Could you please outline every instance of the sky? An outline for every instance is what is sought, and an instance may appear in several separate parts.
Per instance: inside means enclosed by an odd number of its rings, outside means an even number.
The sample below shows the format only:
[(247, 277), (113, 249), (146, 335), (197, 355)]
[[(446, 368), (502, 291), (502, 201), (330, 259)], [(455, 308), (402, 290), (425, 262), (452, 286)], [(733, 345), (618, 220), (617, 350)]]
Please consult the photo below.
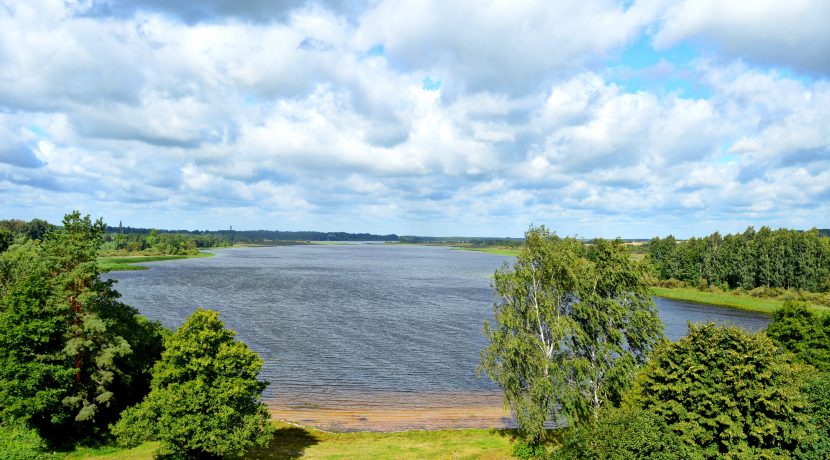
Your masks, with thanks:
[(749, 227), (830, 228), (830, 2), (823, 0), (703, 0), (551, 1), (343, 0), (339, 1), (207, 0), (196, 2), (153, 0), (0, 0), (0, 218), (45, 218), (55, 223), (74, 208), (114, 225), (176, 229), (268, 229), (395, 233), (405, 235), (521, 236), (530, 224), (547, 226), (563, 236), (640, 238), (740, 232)]

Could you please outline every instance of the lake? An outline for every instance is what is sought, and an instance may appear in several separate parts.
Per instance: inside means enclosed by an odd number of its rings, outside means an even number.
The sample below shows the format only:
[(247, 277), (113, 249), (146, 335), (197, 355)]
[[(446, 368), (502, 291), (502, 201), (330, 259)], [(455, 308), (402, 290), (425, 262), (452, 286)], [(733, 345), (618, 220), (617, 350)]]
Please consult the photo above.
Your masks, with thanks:
[[(116, 280), (124, 302), (137, 308), (144, 315), (174, 329), (198, 306), (218, 310), (224, 323), (265, 360), (261, 377), (272, 383), (263, 395), (276, 416), (332, 429), (388, 429), (510, 425), (510, 419), (501, 408), (501, 393), (486, 377), (476, 377), (479, 352), (486, 344), (482, 331), (483, 320), (492, 318), (493, 294), (490, 286), (492, 273), (510, 258), (490, 254), (439, 247), (374, 244), (346, 244), (217, 249), (215, 257), (147, 263), (151, 270), (115, 272), (104, 275)], [(670, 339), (675, 340), (685, 334), (688, 321), (730, 322), (753, 331), (765, 327), (769, 319), (767, 315), (657, 298), (656, 303)]]

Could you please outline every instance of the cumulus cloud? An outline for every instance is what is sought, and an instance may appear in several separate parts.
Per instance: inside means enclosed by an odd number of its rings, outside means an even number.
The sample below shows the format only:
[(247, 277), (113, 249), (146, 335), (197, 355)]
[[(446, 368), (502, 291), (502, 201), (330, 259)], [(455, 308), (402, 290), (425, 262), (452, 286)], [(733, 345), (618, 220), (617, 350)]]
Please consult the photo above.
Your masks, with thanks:
[(669, 47), (685, 40), (696, 40), (715, 47), (719, 51), (728, 55), (767, 65), (787, 66), (816, 75), (830, 76), (830, 36), (827, 32), (827, 19), (830, 15), (830, 3), (822, 0), (797, 0), (793, 1), (763, 0), (748, 2), (726, 2), (714, 0), (686, 0), (678, 2), (672, 2), (662, 14), (662, 20), (654, 37), (654, 44), (659, 48)]
[[(203, 2), (196, 5), (172, 2), (31, 0), (0, 5), (0, 189), (7, 217), (46, 217), (54, 220), (73, 207), (134, 225), (180, 228), (276, 228), (438, 234), (520, 235), (529, 223), (547, 223), (564, 234), (646, 237), (670, 232), (681, 235), (740, 230), (747, 225), (827, 226), (830, 160), (830, 84), (820, 76), (824, 62), (809, 57), (822, 51), (830, 35), (813, 25), (823, 5), (804, 1), (783, 12), (771, 2), (759, 2), (757, 12), (726, 4), (716, 11), (713, 3), (615, 2), (419, 2), (404, 0), (361, 2)], [(699, 54), (679, 71), (665, 58), (633, 72), (630, 78), (689, 77), (708, 91), (695, 97), (670, 89), (629, 90), (603, 68), (643, 37), (652, 39), (658, 53), (678, 45), (699, 47)], [(741, 16), (748, 24), (740, 34), (728, 31)], [(785, 52), (785, 34), (798, 50)]]

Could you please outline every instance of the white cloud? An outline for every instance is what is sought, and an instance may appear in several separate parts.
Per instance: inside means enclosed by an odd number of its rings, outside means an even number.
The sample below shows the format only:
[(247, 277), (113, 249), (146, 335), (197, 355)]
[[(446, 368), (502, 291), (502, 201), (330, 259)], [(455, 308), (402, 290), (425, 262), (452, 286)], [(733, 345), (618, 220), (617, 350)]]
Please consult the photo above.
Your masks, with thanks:
[(659, 48), (670, 47), (685, 40), (698, 40), (712, 45), (727, 55), (769, 65), (789, 66), (795, 69), (825, 76), (830, 75), (830, 36), (827, 32), (827, 19), (830, 15), (830, 3), (823, 0), (766, 0), (744, 1), (685, 0), (668, 2), (668, 8), (662, 13), (662, 22), (654, 38), (654, 44)]
[[(830, 225), (826, 220), (830, 161), (830, 87), (825, 79), (815, 80), (758, 64), (766, 62), (814, 71), (805, 57), (828, 39), (805, 18), (819, 7), (798, 2), (774, 24), (774, 4), (760, 1), (759, 11), (747, 13), (747, 38), (722, 31), (745, 12), (733, 4), (716, 11), (712, 3), (614, 2), (560, 2), (482, 3), (381, 1), (356, 9), (339, 4), (277, 5), (268, 20), (251, 21), (251, 12), (267, 6), (256, 2), (248, 11), (230, 3), (207, 2), (202, 13), (153, 1), (76, 4), (45, 0), (0, 6), (0, 193), (8, 217), (56, 217), (72, 207), (145, 226), (224, 228), (229, 218), (242, 226), (413, 233), (520, 235), (530, 222), (551, 224), (563, 234), (643, 236), (671, 232), (683, 234), (735, 230), (750, 223), (793, 226)], [(601, 66), (650, 31), (659, 47), (704, 40), (725, 50), (688, 65), (706, 96), (686, 97), (673, 90), (629, 91)], [(785, 29), (800, 46), (808, 30), (818, 37), (803, 54), (785, 59), (750, 44), (780, 43), (776, 27)], [(675, 73), (672, 62), (660, 61), (643, 72)], [(756, 64), (732, 62), (734, 56)]]

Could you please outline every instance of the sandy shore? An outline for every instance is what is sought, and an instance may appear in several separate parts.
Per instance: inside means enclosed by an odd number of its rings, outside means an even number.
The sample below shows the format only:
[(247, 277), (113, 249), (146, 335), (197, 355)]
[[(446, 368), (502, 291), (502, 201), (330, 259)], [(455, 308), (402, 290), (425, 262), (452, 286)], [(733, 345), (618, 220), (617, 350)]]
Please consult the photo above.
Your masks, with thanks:
[(311, 397), (304, 395), (281, 395), (266, 401), (272, 416), (278, 419), (331, 431), (398, 431), (420, 429), (499, 428), (515, 427), (510, 412), (504, 409), (501, 394), (491, 393), (411, 393), (381, 392), (375, 393), (348, 393), (330, 397)]

